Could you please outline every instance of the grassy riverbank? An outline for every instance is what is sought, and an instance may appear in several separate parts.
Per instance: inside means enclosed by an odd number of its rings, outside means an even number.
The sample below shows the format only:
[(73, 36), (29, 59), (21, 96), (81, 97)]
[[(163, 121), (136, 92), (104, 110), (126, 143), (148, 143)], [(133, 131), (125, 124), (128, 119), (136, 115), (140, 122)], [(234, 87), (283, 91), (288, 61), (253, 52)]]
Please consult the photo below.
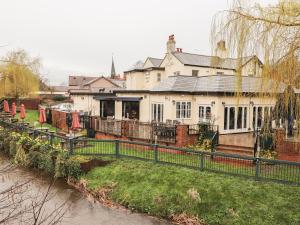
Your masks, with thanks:
[(198, 171), (176, 167), (155, 164), (148, 162), (122, 159), (104, 167), (96, 168), (81, 178), (87, 180), (87, 187), (94, 191), (102, 189), (112, 190), (108, 195), (112, 200), (134, 210), (165, 218), (169, 218), (173, 215), (178, 215), (184, 212), (191, 216), (196, 216), (208, 224), (273, 224), (300, 224), (300, 187), (296, 187), (271, 183), (257, 182), (236, 177), (231, 177), (223, 175)]

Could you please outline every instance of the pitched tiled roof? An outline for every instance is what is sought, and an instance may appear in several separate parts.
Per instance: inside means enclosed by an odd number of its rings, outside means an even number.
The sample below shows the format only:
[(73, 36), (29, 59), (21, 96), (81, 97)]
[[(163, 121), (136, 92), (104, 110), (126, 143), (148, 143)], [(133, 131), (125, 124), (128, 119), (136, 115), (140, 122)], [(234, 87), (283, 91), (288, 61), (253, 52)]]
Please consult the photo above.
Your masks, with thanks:
[(54, 90), (52, 91), (63, 92), (68, 92), (68, 88), (70, 87), (67, 86), (52, 86), (50, 87)]
[(161, 63), (163, 60), (164, 59), (161, 59), (149, 57), (149, 59), (153, 65), (155, 67), (159, 67)]
[(108, 78), (109, 80), (121, 88), (125, 88), (126, 86), (126, 80), (122, 79), (116, 79)]
[(218, 75), (198, 77), (188, 76), (184, 76), (181, 75), (177, 76), (172, 76), (166, 79), (150, 91), (157, 92), (171, 91), (178, 92), (219, 92), (224, 93), (226, 92), (233, 93), (237, 92), (246, 93), (283, 92), (285, 86), (282, 84), (277, 85), (276, 83), (270, 80), (266, 81), (265, 79), (254, 77), (240, 77), (240, 80), (237, 76), (229, 75)]
[(93, 80), (99, 78), (97, 77), (80, 76), (69, 76), (69, 86), (81, 86)]
[[(173, 52), (172, 54), (182, 63), (185, 65), (199, 66), (206, 67), (212, 67), (235, 70), (237, 68), (237, 64), (238, 60), (237, 59), (229, 58), (221, 58), (214, 56), (210, 56), (194, 54), (182, 52)], [(248, 57), (244, 57), (242, 60), (242, 64), (243, 64), (249, 61), (254, 56), (250, 56)]]

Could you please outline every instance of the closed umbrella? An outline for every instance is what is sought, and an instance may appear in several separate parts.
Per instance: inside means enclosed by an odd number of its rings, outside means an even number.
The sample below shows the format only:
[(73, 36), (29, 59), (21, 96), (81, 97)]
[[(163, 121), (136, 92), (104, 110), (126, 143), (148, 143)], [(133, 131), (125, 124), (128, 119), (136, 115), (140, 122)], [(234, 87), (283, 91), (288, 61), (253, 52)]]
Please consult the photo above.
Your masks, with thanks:
[(15, 102), (12, 103), (11, 112), (12, 116), (15, 117), (16, 113), (16, 106)]
[(80, 128), (79, 116), (77, 112), (78, 111), (76, 111), (72, 113), (72, 124), (71, 128), (74, 130), (78, 129), (79, 128)]
[(46, 122), (46, 118), (45, 109), (44, 108), (40, 108), (39, 113), (39, 121), (41, 125), (42, 128), (42, 124)]
[(10, 112), (9, 107), (8, 101), (6, 100), (4, 100), (3, 104), (3, 108), (4, 112), (8, 112), (6, 113)]
[(20, 117), (23, 121), (25, 119), (26, 115), (25, 107), (24, 104), (21, 104), (20, 109)]

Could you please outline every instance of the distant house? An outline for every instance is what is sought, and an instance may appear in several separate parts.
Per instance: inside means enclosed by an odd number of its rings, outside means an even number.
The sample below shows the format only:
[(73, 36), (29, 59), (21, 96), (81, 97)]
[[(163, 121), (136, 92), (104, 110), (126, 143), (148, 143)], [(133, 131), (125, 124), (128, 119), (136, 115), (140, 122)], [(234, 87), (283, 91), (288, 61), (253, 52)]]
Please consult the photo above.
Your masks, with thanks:
[(70, 97), (73, 101), (74, 105), (74, 109), (81, 112), (85, 112), (91, 115), (99, 115), (100, 109), (100, 102), (94, 99), (95, 97), (104, 96), (113, 96), (113, 91), (125, 89), (125, 81), (117, 77), (115, 78), (110, 78), (102, 76), (98, 77), (73, 76), (69, 76), (69, 91)]
[(49, 95), (55, 96), (53, 95), (57, 96), (61, 96), (68, 97), (69, 95), (69, 91), (68, 93), (69, 87), (67, 86), (59, 85), (61, 86), (51, 86), (50, 85), (49, 90), (45, 91), (39, 91), (38, 94), (41, 95), (48, 96), (46, 95), (50, 96)]

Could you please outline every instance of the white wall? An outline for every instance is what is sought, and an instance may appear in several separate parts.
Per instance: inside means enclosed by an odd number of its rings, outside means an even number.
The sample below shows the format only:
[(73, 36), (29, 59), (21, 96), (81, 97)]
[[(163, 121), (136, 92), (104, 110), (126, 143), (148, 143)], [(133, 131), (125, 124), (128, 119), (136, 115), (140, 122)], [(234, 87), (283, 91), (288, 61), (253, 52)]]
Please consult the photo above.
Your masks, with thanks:
[[(163, 119), (165, 123), (167, 119), (172, 120), (177, 120), (185, 124), (197, 124), (199, 121), (199, 105), (211, 106), (211, 112), (214, 122), (214, 124), (219, 126), (220, 133), (229, 133), (224, 130), (224, 108), (228, 106), (238, 107), (240, 106), (247, 107), (247, 128), (242, 130), (230, 130), (229, 132), (234, 133), (243, 132), (247, 132), (253, 129), (252, 125), (253, 113), (253, 106), (274, 106), (276, 102), (275, 98), (250, 97), (240, 96), (242, 97), (230, 96), (219, 96), (197, 95), (173, 94), (154, 94), (132, 93), (128, 94), (124, 93), (118, 93), (117, 96), (136, 97), (140, 97), (144, 98), (140, 102), (140, 122), (151, 122), (151, 103), (162, 103), (164, 106)], [(187, 101), (191, 102), (191, 118), (181, 119), (176, 118), (176, 101)], [(116, 119), (122, 119), (122, 103), (118, 103), (116, 106)], [(252, 101), (254, 105), (250, 104)]]
[[(161, 66), (161, 67), (166, 69), (164, 70), (151, 70), (143, 72), (136, 72), (134, 71), (126, 73), (126, 79), (127, 90), (149, 90), (160, 83), (157, 80), (157, 74), (160, 73), (161, 75), (161, 81), (168, 78), (168, 76), (174, 76), (178, 71), (180, 75), (192, 76), (192, 70), (198, 70), (198, 76), (204, 76), (215, 75), (219, 73), (226, 75), (236, 75), (236, 71), (228, 69), (218, 69), (206, 67), (192, 66), (186, 66), (181, 63), (173, 54), (167, 54), (163, 60)], [(242, 69), (242, 76), (246, 76), (250, 75), (257, 76), (261, 76), (262, 68), (254, 57), (252, 60), (246, 63)], [(145, 62), (145, 68), (152, 65), (149, 59)], [(145, 78), (149, 76), (149, 79)]]
[(94, 116), (99, 116), (100, 112), (100, 101), (93, 99), (94, 96), (92, 95), (70, 95), (70, 97), (73, 101), (74, 105), (74, 110), (85, 112), (92, 112), (90, 113)]
[(133, 72), (128, 72), (124, 75), (126, 75), (126, 88), (129, 90), (144, 90), (144, 74), (145, 73), (141, 72), (131, 71)]
[(154, 66), (150, 60), (148, 59), (150, 58), (147, 58), (144, 64), (143, 68), (147, 68), (154, 67)]

